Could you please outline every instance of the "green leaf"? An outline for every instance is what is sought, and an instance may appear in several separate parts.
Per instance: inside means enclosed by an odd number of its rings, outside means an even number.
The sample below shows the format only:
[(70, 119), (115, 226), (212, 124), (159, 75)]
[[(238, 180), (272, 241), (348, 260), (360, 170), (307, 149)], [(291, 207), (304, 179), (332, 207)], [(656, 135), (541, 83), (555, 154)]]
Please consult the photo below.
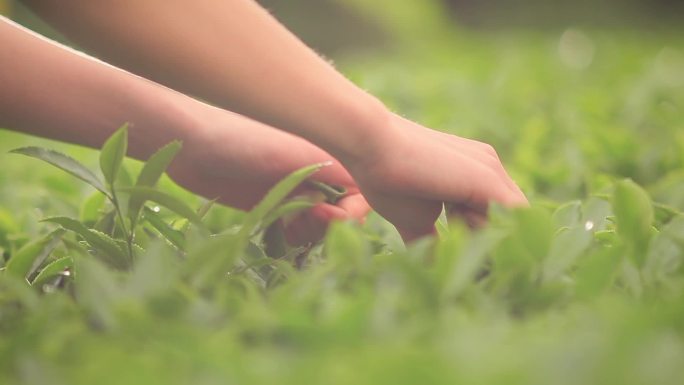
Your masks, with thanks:
[(151, 156), (145, 163), (136, 181), (136, 186), (144, 186), (153, 187), (164, 173), (173, 159), (182, 147), (182, 143), (179, 141), (173, 141), (160, 149)]
[(198, 225), (202, 225), (200, 216), (191, 208), (178, 198), (152, 187), (140, 186), (136, 186), (134, 187), (127, 187), (119, 189), (119, 191), (130, 194), (130, 200), (135, 199), (140, 200), (144, 203), (146, 201), (152, 201), (168, 209)]
[(460, 221), (454, 221), (440, 231), (438, 239), (433, 252), (434, 258), (434, 270), (440, 282), (444, 282), (454, 265), (460, 257), (464, 246), (467, 232), (465, 225)]
[(60, 241), (64, 230), (56, 230), (37, 240), (31, 242), (23, 246), (8, 262), (6, 268), (8, 273), (20, 278), (26, 278), (32, 274), (45, 260), (49, 255), (57, 246)]
[(52, 217), (41, 220), (45, 222), (55, 223), (61, 226), (65, 229), (76, 233), (82, 237), (90, 246), (99, 251), (105, 262), (116, 268), (125, 269), (130, 266), (129, 258), (124, 250), (120, 248), (115, 240), (103, 233), (95, 230), (89, 229), (84, 225), (78, 221), (74, 219), (66, 217)]
[(555, 211), (552, 216), (555, 228), (568, 227), (572, 227), (577, 225), (581, 221), (582, 215), (582, 206), (580, 201), (571, 201), (559, 206)]
[(649, 248), (645, 265), (645, 270), (653, 280), (664, 281), (670, 277), (676, 277), (678, 272), (684, 261), (684, 216), (679, 215), (662, 228), (661, 232), (654, 236)]
[(325, 252), (329, 259), (338, 265), (346, 265), (352, 267), (367, 258), (370, 254), (370, 248), (361, 231), (350, 223), (344, 222), (334, 222), (331, 225), (325, 240)]
[(11, 150), (10, 152), (24, 155), (42, 160), (82, 180), (106, 195), (110, 196), (102, 181), (93, 173), (83, 165), (74, 159), (66, 155), (56, 151), (38, 147), (31, 146)]
[(295, 171), (276, 184), (266, 195), (248, 214), (245, 219), (243, 226), (240, 231), (241, 237), (245, 239), (249, 237), (255, 229), (260, 221), (284, 199), (299, 185), (310, 176), (328, 164), (315, 164)]
[(102, 216), (101, 210), (103, 209), (105, 202), (105, 196), (99, 193), (94, 193), (84, 200), (83, 204), (81, 206), (79, 216), (80, 221), (84, 223), (88, 222), (95, 223)]
[(678, 216), (684, 215), (681, 211), (674, 207), (659, 203), (655, 202), (653, 203), (654, 211), (654, 216), (657, 222), (657, 223), (661, 224), (666, 223)]
[(443, 299), (451, 299), (459, 296), (474, 280), (478, 272), (482, 269), (486, 256), (495, 248), (500, 244), (507, 234), (499, 229), (489, 228), (474, 235), (467, 243), (464, 250), (453, 265), (446, 278), (442, 293)]
[(651, 227), (654, 220), (654, 211), (649, 196), (644, 190), (631, 180), (627, 179), (617, 183), (615, 189), (612, 203), (616, 219), (617, 232), (621, 237), (624, 240), (635, 249), (630, 253), (638, 267), (642, 266), (645, 259), (645, 253), (652, 234)]
[(61, 273), (65, 270), (73, 267), (73, 257), (63, 257), (52, 262), (43, 268), (32, 281), (31, 285), (35, 286), (39, 286), (44, 283), (49, 279)]
[(248, 245), (250, 237), (266, 216), (301, 183), (326, 164), (315, 164), (295, 171), (274, 186), (258, 204), (247, 214), (242, 226), (237, 234), (229, 233), (217, 235), (203, 242), (201, 246), (188, 252), (188, 262), (185, 267), (191, 276), (191, 284), (196, 287), (205, 287), (212, 284), (217, 280), (225, 276), (232, 266), (242, 263), (240, 255)]
[(587, 249), (591, 244), (594, 235), (583, 227), (575, 227), (563, 231), (557, 234), (553, 240), (548, 258), (544, 261), (543, 276), (544, 281), (549, 281), (555, 279), (575, 264), (578, 259)]
[(168, 225), (164, 220), (160, 218), (158, 214), (145, 206), (144, 211), (144, 219), (150, 223), (159, 233), (171, 243), (179, 249), (185, 251), (185, 237), (182, 231), (177, 230)]
[(115, 185), (117, 187), (129, 187), (133, 185), (133, 179), (125, 163), (122, 163), (120, 168), (119, 169)]
[(523, 244), (525, 248), (535, 260), (542, 260), (547, 257), (550, 249), (554, 231), (552, 219), (550, 215), (546, 209), (539, 207), (532, 207), (515, 211), (516, 223), (515, 235)]
[(100, 167), (106, 182), (110, 185), (114, 185), (120, 168), (127, 151), (128, 138), (127, 137), (128, 124), (125, 123), (105, 142), (100, 153)]
[[(138, 177), (135, 185), (138, 186), (154, 187), (182, 146), (180, 141), (173, 141), (160, 149), (149, 158), (143, 167)], [(132, 222), (136, 223), (136, 219), (144, 203), (141, 197), (132, 197), (129, 201), (129, 216)]]
[(216, 280), (226, 276), (228, 272), (236, 263), (239, 257), (238, 253), (239, 247), (238, 236), (234, 233), (223, 233), (207, 238), (203, 238), (198, 242), (189, 242), (187, 261), (184, 266), (184, 270), (189, 277), (190, 285), (194, 287), (201, 288), (213, 285)]
[(276, 260), (271, 262), (271, 266), (273, 266), (273, 272), (269, 276), (265, 286), (270, 288), (276, 286), (280, 282), (294, 276), (297, 272), (293, 265), (287, 261), (280, 260)]
[(285, 202), (277, 207), (266, 215), (262, 221), (262, 227), (267, 228), (277, 220), (281, 218), (313, 207), (315, 203), (305, 197), (301, 197)]
[(121, 286), (118, 282), (115, 275), (99, 261), (87, 258), (78, 258), (75, 262), (75, 281), (76, 297), (78, 301), (90, 314), (99, 327), (107, 329), (116, 328), (118, 323), (115, 306), (124, 294)]
[(178, 274), (179, 266), (175, 253), (171, 250), (167, 244), (155, 243), (137, 262), (127, 283), (125, 289), (127, 294), (133, 298), (148, 298), (172, 289), (177, 283), (176, 279)]

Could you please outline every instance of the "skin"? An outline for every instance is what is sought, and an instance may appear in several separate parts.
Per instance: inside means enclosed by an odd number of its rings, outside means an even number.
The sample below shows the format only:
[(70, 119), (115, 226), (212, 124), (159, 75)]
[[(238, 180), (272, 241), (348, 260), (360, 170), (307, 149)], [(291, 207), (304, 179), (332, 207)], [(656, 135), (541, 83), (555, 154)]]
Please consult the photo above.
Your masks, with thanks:
[[(0, 45), (7, 54), (1, 56), (0, 89), (0, 126), (53, 139), (99, 148), (123, 121), (130, 121), (128, 156), (144, 160), (162, 146), (175, 139), (183, 140), (183, 148), (169, 169), (169, 175), (179, 184), (196, 193), (234, 207), (247, 210), (257, 203), (270, 187), (296, 169), (315, 163), (329, 162), (334, 157), (304, 139), (231, 112), (216, 108), (53, 43), (7, 21), (0, 21)], [(334, 205), (320, 203), (292, 223), (288, 234), (293, 243), (308, 243), (320, 238), (320, 229), (333, 219), (362, 219), (370, 209), (349, 173), (337, 160), (323, 168), (313, 178), (318, 181), (345, 187), (350, 193)], [(312, 194), (314, 190), (302, 188), (297, 193)]]
[[(353, 193), (337, 205), (320, 206), (309, 212), (321, 222), (343, 217), (362, 218), (367, 209), (364, 198), (408, 240), (433, 232), (435, 220), (444, 202), (471, 222), (483, 220), (489, 202), (495, 201), (508, 206), (527, 205), (527, 200), (507, 174), (494, 150), (487, 144), (434, 131), (391, 113), (382, 103), (347, 80), (328, 63), (314, 53), (252, 0), (144, 1), (129, 0), (103, 1), (66, 0), (62, 1), (25, 1), (33, 10), (76, 43), (109, 62), (181, 92), (193, 95), (240, 116), (187, 100), (170, 102), (187, 123), (183, 128), (170, 128), (178, 117), (168, 113), (168, 106), (155, 106), (168, 99), (188, 98), (127, 74), (124, 85), (121, 72), (91, 60), (89, 66), (99, 86), (89, 96), (70, 106), (88, 106), (87, 113), (73, 107), (74, 119), (56, 128), (54, 122), (63, 111), (58, 105), (51, 112), (37, 111), (44, 116), (44, 128), (29, 121), (37, 117), (14, 112), (18, 108), (35, 110), (36, 100), (10, 100), (12, 108), (0, 106), (13, 116), (17, 123), (8, 127), (96, 147), (114, 128), (114, 121), (131, 120), (141, 128), (132, 155), (139, 156), (154, 147), (157, 139), (183, 138), (187, 145), (172, 172), (179, 184), (206, 196), (219, 192), (225, 203), (245, 208), (250, 196), (237, 190), (226, 192), (222, 186), (250, 180), (257, 186), (273, 185), (275, 176), (302, 164), (323, 158), (340, 160), (316, 177), (350, 187)], [(1, 62), (11, 61), (20, 77), (30, 67), (61, 60), (64, 49), (44, 42), (33, 49), (34, 56), (5, 55)], [(106, 87), (137, 96), (139, 102), (120, 105), (107, 99), (119, 94)], [(80, 80), (86, 88), (94, 82), (83, 78), (91, 73), (81, 70), (60, 89), (60, 93)], [(37, 72), (52, 72), (60, 79), (74, 67), (55, 65)], [(217, 177), (217, 163), (230, 170)], [(50, 83), (41, 82), (41, 92), (49, 94)], [(153, 107), (133, 114), (130, 109), (141, 108), (140, 104)], [(15, 89), (32, 82), (28, 74)], [(52, 52), (49, 58), (37, 57), (44, 51)], [(98, 129), (94, 121), (109, 120)], [(108, 119), (106, 111), (119, 107)], [(286, 136), (293, 147), (283, 145)], [(99, 91), (101, 100), (92, 97)]]

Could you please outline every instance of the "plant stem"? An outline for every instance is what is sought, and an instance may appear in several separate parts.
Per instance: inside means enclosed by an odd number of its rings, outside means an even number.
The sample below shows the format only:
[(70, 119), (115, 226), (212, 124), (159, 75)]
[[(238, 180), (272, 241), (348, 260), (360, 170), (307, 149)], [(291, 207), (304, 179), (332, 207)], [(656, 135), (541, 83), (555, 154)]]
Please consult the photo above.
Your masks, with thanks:
[(129, 267), (132, 266), (133, 258), (133, 246), (132, 248), (133, 240), (133, 228), (130, 229), (130, 232), (127, 228), (119, 203), (113, 183), (110, 187), (112, 193), (112, 197), (111, 201), (114, 206), (123, 232), (124, 232), (126, 240), (127, 250), (129, 261)]

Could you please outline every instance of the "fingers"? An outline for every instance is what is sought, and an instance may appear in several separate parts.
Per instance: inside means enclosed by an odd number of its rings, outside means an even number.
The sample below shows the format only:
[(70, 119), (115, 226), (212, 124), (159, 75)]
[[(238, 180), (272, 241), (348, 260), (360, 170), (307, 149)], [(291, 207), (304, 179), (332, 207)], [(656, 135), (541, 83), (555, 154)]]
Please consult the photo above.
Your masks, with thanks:
[(496, 173), (511, 191), (516, 198), (510, 203), (515, 206), (527, 204), (527, 200), (517, 184), (513, 180), (506, 171), (494, 147), (489, 144), (440, 132), (440, 135), (448, 140), (451, 145), (456, 149), (471, 156), (487, 166)]
[(328, 227), (331, 222), (337, 220), (353, 220), (363, 224), (367, 215), (371, 209), (368, 203), (361, 194), (348, 194), (334, 205), (327, 203), (320, 203), (306, 211), (300, 213), (295, 217), (285, 221), (285, 236), (289, 244), (297, 246), (317, 242), (323, 238)]
[(435, 229), (434, 224), (440, 213), (442, 208), (442, 203), (435, 201), (396, 195), (391, 195), (384, 193), (374, 194), (371, 192), (366, 195), (366, 197), (377, 212), (387, 220), (395, 225), (400, 234), (405, 241), (409, 242), (426, 235), (434, 233)]
[[(518, 186), (507, 173), (494, 147), (486, 143), (430, 129), (404, 118), (399, 117), (400, 121), (407, 125), (409, 129), (421, 136), (427, 136), (432, 138), (442, 146), (446, 151), (454, 151), (467, 156), (472, 160), (478, 162), (488, 168), (495, 173), (510, 191), (510, 195), (505, 192), (497, 194), (501, 199), (497, 200), (501, 203), (510, 206), (523, 206), (528, 205), (527, 200)], [(475, 195), (476, 196), (482, 195), (477, 189)], [(496, 180), (490, 180), (489, 183), (496, 183)]]
[(473, 229), (477, 229), (483, 227), (487, 222), (487, 207), (474, 207), (466, 205), (446, 205), (446, 215), (451, 218), (455, 216), (465, 221), (468, 226)]
[(371, 207), (362, 194), (358, 193), (353, 193), (355, 194), (350, 194), (343, 198), (338, 202), (337, 201), (337, 206), (346, 212), (347, 216), (348, 217), (344, 219), (348, 219), (356, 221), (360, 223), (364, 223), (367, 215), (371, 211)]

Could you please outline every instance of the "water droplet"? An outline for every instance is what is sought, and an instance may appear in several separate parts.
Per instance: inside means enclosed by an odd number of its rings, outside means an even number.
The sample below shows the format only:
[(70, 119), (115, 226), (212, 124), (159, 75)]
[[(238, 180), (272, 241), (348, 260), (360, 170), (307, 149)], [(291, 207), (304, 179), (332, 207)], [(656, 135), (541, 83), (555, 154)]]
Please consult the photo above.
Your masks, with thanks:
[(585, 230), (588, 231), (592, 230), (594, 227), (594, 222), (592, 221), (587, 221), (584, 226)]
[(152, 211), (156, 213), (160, 212), (160, 207), (158, 206), (154, 206), (152, 209)]

